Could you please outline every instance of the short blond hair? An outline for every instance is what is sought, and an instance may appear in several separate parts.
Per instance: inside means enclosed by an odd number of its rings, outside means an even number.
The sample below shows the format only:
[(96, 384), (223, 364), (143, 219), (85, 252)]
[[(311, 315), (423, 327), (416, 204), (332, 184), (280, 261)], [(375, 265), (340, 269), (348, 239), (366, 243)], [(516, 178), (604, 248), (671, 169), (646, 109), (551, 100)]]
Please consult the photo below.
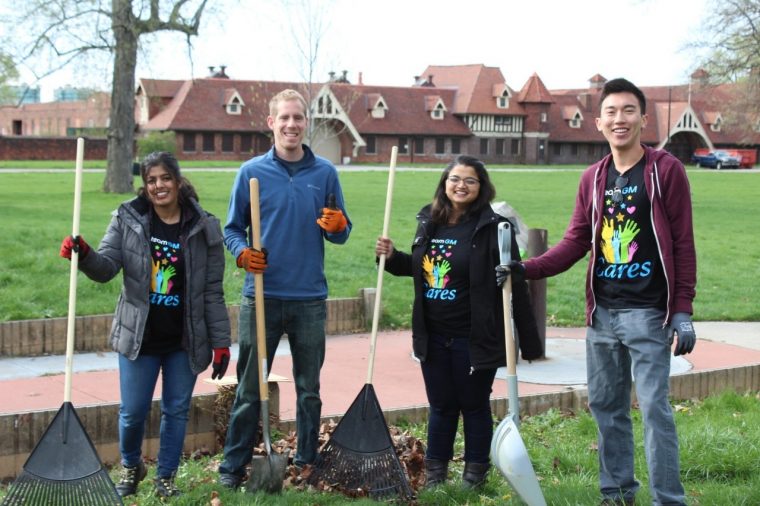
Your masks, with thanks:
[(308, 108), (307, 103), (303, 96), (298, 91), (291, 89), (285, 89), (278, 93), (271, 99), (269, 105), (271, 117), (276, 117), (277, 113), (277, 108), (280, 102), (295, 100), (299, 102), (302, 106), (304, 111), (304, 115), (308, 117)]

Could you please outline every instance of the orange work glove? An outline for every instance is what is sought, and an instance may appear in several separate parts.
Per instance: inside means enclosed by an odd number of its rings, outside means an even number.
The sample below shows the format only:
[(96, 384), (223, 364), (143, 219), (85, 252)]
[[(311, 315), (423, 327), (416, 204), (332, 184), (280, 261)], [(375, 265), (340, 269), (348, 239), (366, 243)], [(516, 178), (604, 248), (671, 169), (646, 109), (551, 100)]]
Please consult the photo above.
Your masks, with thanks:
[(347, 226), (347, 220), (340, 209), (333, 209), (326, 207), (322, 209), (322, 214), (317, 221), (317, 224), (328, 233), (339, 233), (345, 230)]
[(72, 237), (74, 236), (68, 236), (61, 242), (60, 255), (62, 257), (71, 260), (72, 250), (79, 252), (79, 258), (82, 259), (87, 256), (91, 248), (85, 241), (82, 236)]
[(264, 248), (260, 251), (251, 247), (246, 247), (240, 254), (237, 259), (236, 263), (239, 268), (242, 268), (249, 272), (256, 274), (263, 274), (267, 267), (267, 250)]

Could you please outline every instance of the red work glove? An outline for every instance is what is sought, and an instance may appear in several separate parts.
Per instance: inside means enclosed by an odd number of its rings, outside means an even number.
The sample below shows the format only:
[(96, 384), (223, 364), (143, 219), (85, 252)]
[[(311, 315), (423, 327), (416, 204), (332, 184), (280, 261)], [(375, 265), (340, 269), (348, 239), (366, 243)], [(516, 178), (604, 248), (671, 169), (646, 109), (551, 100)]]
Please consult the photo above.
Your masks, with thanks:
[(260, 251), (250, 247), (246, 247), (240, 254), (237, 259), (236, 263), (239, 268), (242, 268), (249, 272), (256, 274), (263, 274), (267, 267), (267, 250), (264, 248)]
[(317, 221), (317, 224), (328, 233), (339, 233), (345, 230), (347, 226), (347, 220), (340, 209), (333, 209), (326, 207), (322, 209), (322, 214)]
[(222, 348), (213, 348), (213, 361), (212, 365), (213, 369), (211, 379), (221, 379), (225, 374), (229, 364), (230, 358), (230, 351), (228, 347)]
[(82, 236), (78, 236), (75, 238), (72, 236), (68, 236), (62, 241), (60, 251), (60, 256), (71, 260), (72, 251), (79, 251), (79, 258), (82, 259), (87, 256), (91, 248), (85, 241)]

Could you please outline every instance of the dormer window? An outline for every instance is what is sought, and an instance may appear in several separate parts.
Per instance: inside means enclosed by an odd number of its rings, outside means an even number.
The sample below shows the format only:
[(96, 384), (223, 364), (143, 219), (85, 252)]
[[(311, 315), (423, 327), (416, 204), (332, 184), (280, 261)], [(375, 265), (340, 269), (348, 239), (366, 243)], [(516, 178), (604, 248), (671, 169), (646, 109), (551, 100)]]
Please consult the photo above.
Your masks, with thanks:
[(377, 119), (381, 119), (385, 117), (386, 113), (389, 109), (383, 97), (378, 93), (372, 93), (367, 95), (368, 101), (368, 108), (370, 112), (371, 117)]
[(225, 92), (225, 109), (227, 114), (234, 115), (241, 115), (244, 103), (239, 95), (236, 90), (232, 89), (226, 89)]
[(584, 119), (581, 113), (579, 108), (576, 106), (565, 106), (561, 108), (562, 119), (568, 122), (568, 127), (576, 129), (581, 128), (583, 120)]
[(443, 101), (439, 95), (434, 95), (430, 96), (425, 96), (425, 110), (430, 112), (431, 118), (435, 120), (440, 120), (444, 119), (446, 108)]
[(492, 90), (496, 103), (497, 108), (504, 109), (509, 108), (509, 100), (511, 97), (511, 93), (506, 83), (494, 85)]
[(720, 132), (722, 127), (722, 122), (723, 124), (722, 118), (719, 114), (714, 121), (710, 126), (711, 131), (716, 132)]

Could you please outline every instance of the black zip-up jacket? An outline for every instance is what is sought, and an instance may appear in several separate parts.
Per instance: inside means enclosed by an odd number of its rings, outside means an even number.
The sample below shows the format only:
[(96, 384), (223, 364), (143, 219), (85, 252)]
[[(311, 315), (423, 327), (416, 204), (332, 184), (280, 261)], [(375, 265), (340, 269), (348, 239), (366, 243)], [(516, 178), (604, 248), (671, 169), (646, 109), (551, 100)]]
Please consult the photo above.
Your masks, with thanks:
[[(471, 324), (469, 342), (471, 366), (475, 369), (497, 368), (506, 365), (502, 290), (496, 285), (495, 268), (500, 262), (499, 247), (497, 235), (498, 223), (508, 220), (493, 211), (490, 206), (481, 210), (472, 238), (470, 257), (470, 290)], [(396, 276), (412, 276), (414, 280), (414, 299), (412, 317), (413, 351), (416, 357), (424, 363), (427, 355), (428, 333), (423, 312), (423, 282), (422, 259), (435, 228), (431, 220), (430, 205), (426, 205), (417, 215), (418, 227), (410, 254), (395, 249), (390, 259), (386, 259), (385, 270)], [(534, 316), (531, 308), (526, 281), (513, 282), (513, 311), (522, 356), (526, 361), (541, 357), (543, 353)], [(512, 258), (520, 261), (519, 249), (514, 233), (512, 226)]]

